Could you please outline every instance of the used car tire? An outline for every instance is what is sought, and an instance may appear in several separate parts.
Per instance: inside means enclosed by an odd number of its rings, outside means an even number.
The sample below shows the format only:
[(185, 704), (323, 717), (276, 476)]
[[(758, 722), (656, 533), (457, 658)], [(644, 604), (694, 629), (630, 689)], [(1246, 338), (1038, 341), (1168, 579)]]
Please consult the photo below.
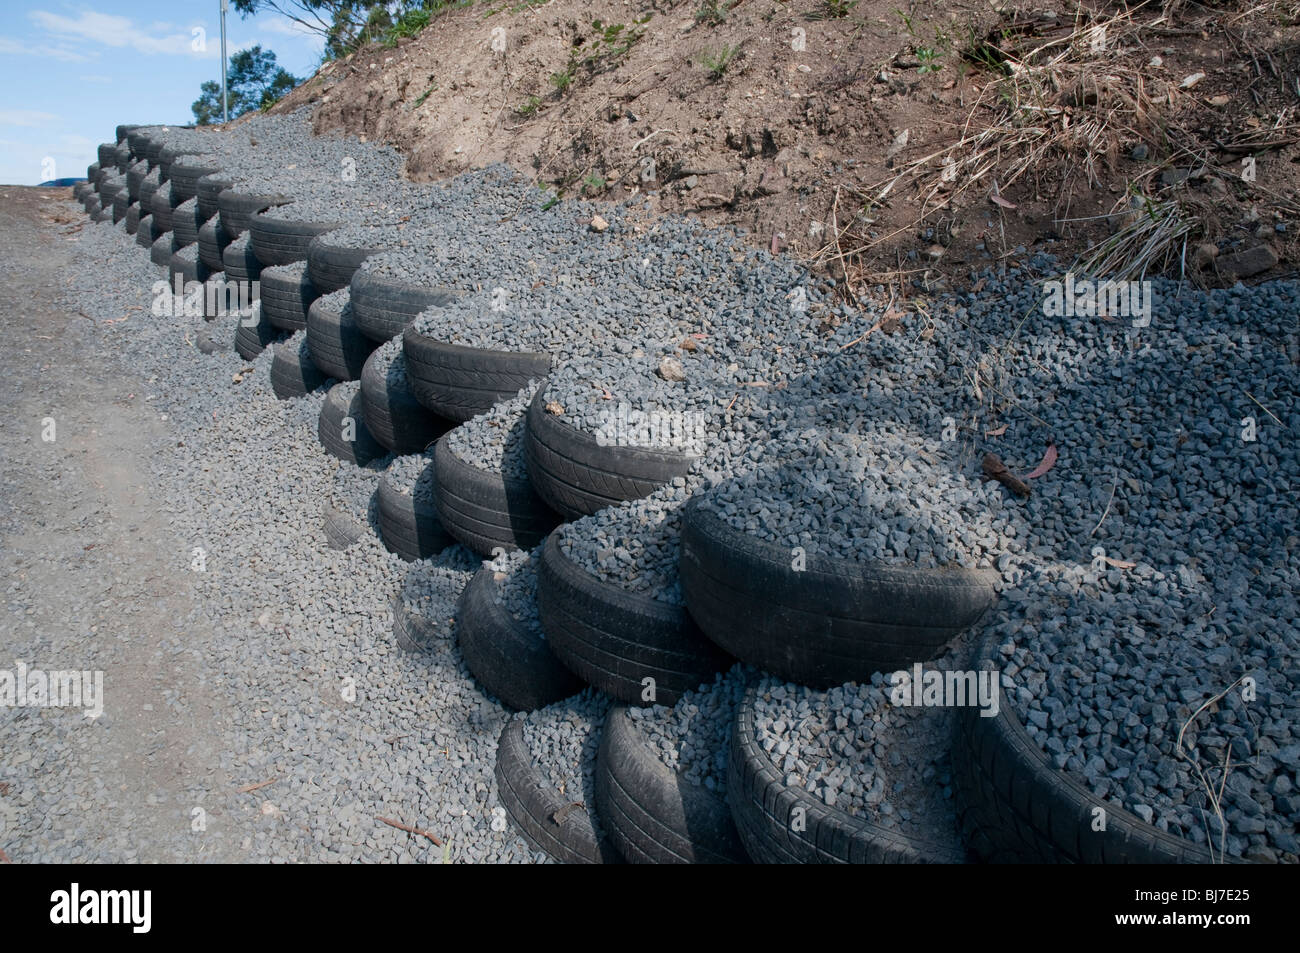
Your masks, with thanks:
[(304, 268), (297, 266), (265, 266), (259, 273), (260, 296), (264, 315), (276, 326), (289, 332), (306, 328), (309, 308), (319, 295), (308, 278)]
[(434, 506), (396, 490), (388, 480), (386, 473), (379, 483), (378, 495), (380, 536), (387, 549), (408, 562), (428, 558), (455, 544), (456, 540), (449, 535), (442, 526)]
[(150, 201), (150, 206), (154, 219), (154, 227), (164, 232), (173, 231), (173, 208), (170, 201), (169, 187), (162, 185), (155, 191)]
[(169, 231), (162, 234), (152, 243), (150, 255), (152, 263), (166, 268), (170, 266), (171, 255), (175, 250), (173, 233)]
[(508, 707), (518, 710), (534, 710), (575, 694), (583, 689), (582, 682), (560, 663), (550, 651), (546, 641), (517, 620), (492, 597), (496, 584), (492, 569), (484, 567), (477, 572), (466, 587), (457, 603), (456, 634), (462, 656), (468, 668), (480, 685)]
[(489, 558), (497, 550), (534, 549), (559, 522), (561, 518), (546, 506), (536, 494), (528, 481), (506, 480), (502, 473), (485, 471), (459, 458), (450, 448), (448, 435), (444, 435), (437, 441), (434, 454), (436, 478), (435, 497), (439, 516), (448, 532), (476, 554)]
[(597, 757), (595, 781), (596, 809), (611, 842), (627, 862), (659, 864), (720, 864), (749, 862), (724, 795), (685, 781), (652, 751), (623, 706), (613, 706), (607, 716)]
[(169, 170), (169, 180), (172, 184), (173, 193), (182, 202), (192, 198), (198, 198), (198, 181), (205, 176), (221, 172), (220, 167), (212, 163), (198, 164), (190, 164), (183, 162), (178, 162), (173, 164)]
[(350, 514), (343, 512), (328, 504), (323, 504), (322, 511), (323, 536), (327, 546), (332, 550), (341, 551), (348, 549), (362, 538), (365, 531), (364, 525)]
[(252, 216), (273, 205), (286, 204), (292, 197), (277, 193), (251, 193), (228, 188), (221, 191), (217, 198), (217, 203), (222, 224), (233, 239), (238, 237), (249, 228)]
[[(1189, 839), (1167, 833), (1104, 798), (1099, 798), (1069, 773), (1059, 770), (1031, 738), (1013, 709), (1011, 699), (1004, 693), (996, 716), (982, 717), (977, 706), (959, 710), (953, 753), (954, 781), (962, 813), (963, 831), (973, 851), (986, 861), (1007, 863), (1154, 864), (1209, 864), (1225, 860)], [(975, 669), (995, 668), (996, 641), (986, 636), (977, 650)], [(1105, 830), (1094, 828), (1098, 808), (1105, 810)]]
[[(387, 451), (371, 436), (365, 424), (359, 393), (346, 397), (341, 384), (336, 384), (327, 394), (318, 419), (318, 437), (323, 448), (329, 453), (339, 459), (362, 466), (385, 455)], [(345, 422), (349, 418), (352, 422), (352, 440), (346, 439)]]
[(397, 281), (359, 269), (353, 276), (349, 286), (356, 324), (362, 333), (373, 340), (383, 343), (401, 334), (414, 318), (431, 307), (444, 307), (460, 296), (451, 289), (426, 287)]
[(687, 608), (706, 636), (735, 657), (795, 683), (820, 688), (869, 679), (874, 672), (891, 672), (936, 657), (954, 636), (977, 621), (994, 603), (996, 573), (974, 569), (926, 569), (902, 566), (848, 564), (814, 555), (806, 556), (806, 569), (792, 569), (790, 549), (739, 531), (700, 505), (697, 497), (682, 507), (680, 578)]
[(347, 287), (361, 262), (372, 255), (384, 252), (386, 248), (369, 246), (344, 246), (330, 243), (328, 233), (312, 238), (308, 246), (307, 256), (309, 277), (323, 295)]
[(296, 348), (289, 341), (275, 345), (270, 374), (273, 393), (282, 400), (304, 396), (325, 384), (328, 379), (311, 360), (309, 343), (304, 338)]
[(547, 537), (538, 566), (538, 607), (550, 647), (555, 656), (585, 682), (616, 699), (631, 704), (642, 704), (643, 678), (653, 677), (657, 703), (672, 706), (685, 692), (693, 690), (733, 664), (733, 659), (703, 636), (683, 606), (673, 606), (646, 593), (631, 592), (596, 577), (564, 555), (560, 537), (565, 527)]
[(340, 226), (339, 222), (311, 222), (276, 216), (269, 216), (260, 211), (250, 216), (248, 228), (254, 252), (262, 263), (268, 266), (285, 265), (306, 260), (308, 247), (312, 239)]
[[(920, 840), (883, 827), (812, 797), (803, 787), (787, 786), (783, 776), (756, 739), (753, 721), (757, 686), (750, 686), (738, 708), (729, 751), (727, 795), (735, 825), (747, 853), (757, 863), (832, 863), (873, 864), (964, 863), (967, 855), (942, 844)], [(802, 829), (793, 823), (796, 809), (802, 810)]]
[(541, 851), (560, 863), (590, 864), (620, 863), (621, 859), (608, 838), (598, 839), (587, 808), (573, 806), (575, 802), (562, 796), (548, 785), (534, 766), (526, 745), (521, 722), (512, 719), (504, 728), (499, 738), (495, 770), (499, 796), (507, 815), (526, 842), (535, 850)]
[(219, 215), (219, 197), (221, 193), (233, 185), (233, 179), (223, 173), (214, 173), (199, 177), (196, 183), (196, 195), (200, 209), (206, 220)]
[(138, 224), (135, 238), (137, 245), (147, 248), (151, 248), (153, 243), (156, 239), (153, 233), (152, 220), (151, 214), (141, 216)]
[(199, 238), (199, 231), (205, 223), (201, 217), (196, 204), (187, 205), (183, 203), (172, 211), (172, 224), (178, 247), (184, 247), (198, 244)]
[[(259, 299), (260, 297), (260, 282), (261, 264), (247, 242), (228, 244), (220, 253), (224, 271), (229, 279), (235, 281), (259, 281)], [(215, 245), (217, 239), (213, 238), (211, 242)]]
[(338, 310), (327, 304), (325, 298), (318, 298), (310, 305), (306, 328), (312, 351), (313, 359), (324, 373), (341, 381), (358, 380), (369, 356), (378, 345), (363, 335), (356, 329), (349, 304)]
[[(384, 373), (375, 357), (379, 349), (375, 349), (364, 363), (360, 377), (362, 394), (368, 427), (377, 440), (391, 451), (398, 454), (416, 453), (425, 450), (447, 431), (448, 424), (431, 413), (416, 400), (410, 389), (409, 380), (405, 375), (392, 372), (396, 362)], [(399, 354), (396, 361), (403, 360)]]
[(439, 415), (457, 422), (463, 422), (488, 411), (496, 403), (513, 397), (531, 381), (545, 377), (550, 372), (551, 360), (549, 355), (525, 352), (513, 352), (475, 348), (441, 342), (409, 327), (403, 332), (404, 352), (414, 394), (423, 405)]
[(539, 495), (554, 509), (570, 519), (592, 514), (608, 506), (645, 497), (676, 478), (686, 476), (696, 459), (680, 451), (601, 445), (595, 436), (579, 430), (563, 419), (546, 411), (546, 386), (537, 389), (527, 414), (526, 459), (530, 477)]
[(198, 242), (201, 260), (213, 271), (224, 270), (224, 250), (230, 243), (230, 237), (221, 226), (219, 217), (213, 214), (200, 227), (198, 231)]
[(246, 317), (239, 319), (235, 339), (235, 349), (245, 360), (252, 361), (268, 346), (282, 338), (282, 333), (259, 315)]
[(138, 204), (132, 203), (128, 208), (124, 219), (125, 229), (128, 235), (135, 235), (138, 230), (139, 225), (140, 209)]

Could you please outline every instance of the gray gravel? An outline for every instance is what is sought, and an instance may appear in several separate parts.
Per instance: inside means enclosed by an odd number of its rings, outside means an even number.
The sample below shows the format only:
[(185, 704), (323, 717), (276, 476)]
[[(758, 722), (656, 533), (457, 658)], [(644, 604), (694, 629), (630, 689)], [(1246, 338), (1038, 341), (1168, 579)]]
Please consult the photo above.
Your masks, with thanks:
[(491, 473), (500, 473), (507, 482), (527, 483), (528, 477), (525, 458), (525, 420), (527, 409), (537, 386), (537, 382), (530, 382), (516, 397), (498, 403), (490, 410), (452, 429), (448, 437), (448, 447), (458, 458), (480, 470)]
[(604, 721), (611, 703), (607, 697), (590, 688), (577, 695), (537, 711), (516, 716), (521, 720), (525, 745), (531, 756), (533, 765), (547, 785), (562, 798), (585, 806), (599, 837), (603, 832), (595, 808), (594, 778), (597, 753)]
[(661, 761), (688, 782), (719, 794), (725, 793), (730, 740), (736, 709), (744, 695), (746, 685), (756, 673), (753, 669), (738, 663), (725, 673), (718, 673), (712, 683), (685, 693), (674, 706), (630, 707), (628, 712), (638, 731)]
[(434, 453), (432, 449), (421, 453), (400, 456), (393, 458), (386, 471), (385, 478), (391, 488), (406, 496), (413, 496), (417, 502), (430, 506), (434, 505), (436, 482), (433, 464)]
[(513, 618), (522, 623), (532, 632), (541, 638), (545, 638), (537, 606), (537, 561), (540, 557), (540, 546), (535, 551), (515, 550), (507, 552), (483, 564), (494, 572), (496, 581), (493, 593), (494, 600), (508, 611)]

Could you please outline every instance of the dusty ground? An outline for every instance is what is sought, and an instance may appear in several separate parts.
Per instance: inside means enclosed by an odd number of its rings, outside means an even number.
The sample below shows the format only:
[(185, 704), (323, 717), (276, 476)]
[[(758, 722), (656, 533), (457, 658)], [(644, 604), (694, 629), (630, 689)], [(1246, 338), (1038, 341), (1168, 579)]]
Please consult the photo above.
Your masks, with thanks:
[[(218, 768), (223, 708), (188, 653), (167, 646), (192, 604), (186, 545), (169, 531), (167, 514), (154, 506), (145, 462), (164, 437), (158, 414), (148, 406), (148, 383), (107, 369), (92, 342), (89, 319), (60, 308), (60, 288), (79, 277), (71, 268), (70, 222), (85, 221), (67, 189), (0, 188), (0, 333), (7, 343), (0, 356), (0, 581), (0, 669), (97, 670), (104, 672), (104, 714), (94, 721), (73, 708), (0, 708), (0, 849), (11, 861), (78, 860), (165, 862), (236, 859), (228, 837), (227, 809), (234, 787)], [(210, 633), (184, 632), (193, 646), (201, 646)], [(54, 418), (53, 442), (42, 439), (46, 418)], [(203, 831), (194, 831), (195, 807), (203, 807)]]
[[(1154, 201), (1173, 200), (1192, 224), (1165, 270), (1189, 269), (1198, 244), (1225, 255), (1265, 244), (1279, 259), (1269, 277), (1294, 270), (1300, 165), (1300, 29), (1293, 4), (1171, 4), (1167, 10), (1099, 4), (1084, 10), (1060, 2), (991, 4), (743, 0), (733, 3), (550, 0), (546, 3), (476, 3), (442, 13), (417, 37), (390, 49), (375, 46), (324, 68), (276, 109), (319, 100), (318, 130), (338, 129), (393, 143), (407, 153), (413, 178), (429, 179), (504, 160), (564, 194), (615, 199), (640, 191), (653, 193), (658, 208), (742, 226), (757, 243), (818, 261), (858, 290), (877, 283), (927, 287), (1037, 247), (1051, 248), (1066, 261), (1108, 236), (1122, 220), (1111, 215), (1135, 188)], [(1200, 273), (1207, 283), (1236, 280), (1236, 269)], [(1243, 181), (1242, 159), (1256, 159), (1254, 181)], [(1016, 176), (1016, 161), (1028, 155), (1029, 169)], [(881, 200), (881, 190), (902, 171), (906, 173)]]

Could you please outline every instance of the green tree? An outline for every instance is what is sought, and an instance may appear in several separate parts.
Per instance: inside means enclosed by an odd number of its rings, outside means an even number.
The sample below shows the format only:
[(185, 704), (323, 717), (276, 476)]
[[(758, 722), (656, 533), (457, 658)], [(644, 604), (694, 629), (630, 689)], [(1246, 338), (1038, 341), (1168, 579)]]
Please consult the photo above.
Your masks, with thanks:
[(366, 43), (383, 38), (395, 25), (394, 13), (400, 17), (410, 11), (445, 6), (440, 0), (402, 0), (396, 3), (389, 0), (232, 0), (232, 6), (243, 18), (260, 12), (271, 12), (284, 16), (303, 27), (322, 36), (324, 40), (326, 57), (332, 59), (348, 54)]
[[(234, 119), (243, 114), (272, 104), (297, 85), (299, 80), (277, 64), (274, 52), (262, 49), (259, 45), (235, 53), (231, 56), (227, 76), (227, 94), (230, 118)], [(198, 125), (207, 125), (222, 121), (222, 105), (220, 81), (207, 81), (201, 84), (201, 96), (191, 107)]]

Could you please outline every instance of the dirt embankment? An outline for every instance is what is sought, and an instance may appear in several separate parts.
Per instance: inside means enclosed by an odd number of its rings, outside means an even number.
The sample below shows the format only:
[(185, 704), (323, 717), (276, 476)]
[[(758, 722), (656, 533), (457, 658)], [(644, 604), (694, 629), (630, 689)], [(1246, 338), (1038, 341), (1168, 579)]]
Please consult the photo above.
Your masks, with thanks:
[(906, 294), (1028, 250), (1051, 248), (1067, 263), (1088, 248), (1100, 249), (1093, 265), (1116, 277), (1186, 271), (1209, 283), (1286, 273), (1295, 262), (1300, 168), (1300, 18), (1284, 3), (1236, 3), (1074, 7), (1059, 2), (990, 4), (743, 0), (733, 3), (552, 2), (475, 4), (441, 13), (419, 36), (391, 48), (373, 47), (329, 65), (275, 108), (319, 101), (318, 131), (337, 129), (392, 143), (407, 153), (413, 178), (441, 178), (495, 161), (506, 161), (562, 194), (614, 199), (648, 191), (659, 208), (746, 228), (756, 243), (813, 260), (859, 291), (875, 283), (896, 286)]

